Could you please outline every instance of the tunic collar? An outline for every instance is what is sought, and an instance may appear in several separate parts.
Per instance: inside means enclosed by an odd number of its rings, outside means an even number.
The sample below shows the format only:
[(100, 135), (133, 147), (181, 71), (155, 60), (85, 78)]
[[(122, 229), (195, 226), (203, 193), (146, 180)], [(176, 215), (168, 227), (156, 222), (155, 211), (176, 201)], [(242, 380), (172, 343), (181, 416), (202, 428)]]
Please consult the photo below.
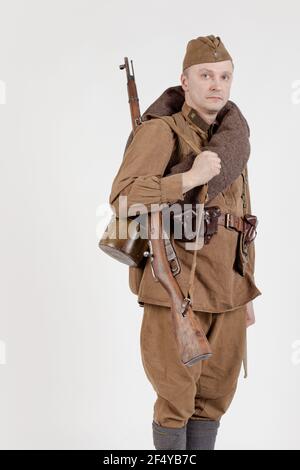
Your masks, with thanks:
[(213, 132), (215, 125), (218, 125), (218, 121), (216, 120), (211, 124), (209, 124), (200, 116), (198, 112), (184, 101), (184, 102), (181, 109), (182, 113), (189, 122), (203, 131), (211, 135)]

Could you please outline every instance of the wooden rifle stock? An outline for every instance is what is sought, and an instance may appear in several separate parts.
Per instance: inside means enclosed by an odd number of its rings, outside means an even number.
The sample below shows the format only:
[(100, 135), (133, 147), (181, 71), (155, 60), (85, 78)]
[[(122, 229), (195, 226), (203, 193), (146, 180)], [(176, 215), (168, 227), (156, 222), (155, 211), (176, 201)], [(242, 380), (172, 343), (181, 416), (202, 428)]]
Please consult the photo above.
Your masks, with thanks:
[(173, 329), (177, 343), (181, 361), (184, 365), (191, 366), (200, 360), (206, 359), (212, 355), (211, 349), (205, 334), (198, 319), (189, 304), (187, 308), (184, 308), (184, 296), (180, 288), (171, 271), (168, 260), (166, 255), (164, 241), (162, 237), (162, 214), (160, 210), (149, 214), (148, 223), (150, 252), (151, 262), (155, 276), (168, 293), (171, 303), (171, 313)]

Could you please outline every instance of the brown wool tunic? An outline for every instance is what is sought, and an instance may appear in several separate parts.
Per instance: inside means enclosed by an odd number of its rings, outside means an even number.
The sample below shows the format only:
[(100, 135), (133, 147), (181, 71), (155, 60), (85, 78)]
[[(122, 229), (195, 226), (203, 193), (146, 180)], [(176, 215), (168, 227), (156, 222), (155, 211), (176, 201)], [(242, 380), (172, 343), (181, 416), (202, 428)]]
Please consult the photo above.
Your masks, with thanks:
[[(177, 137), (166, 123), (159, 119), (149, 119), (138, 127), (131, 142), (126, 151), (121, 165), (113, 182), (109, 202), (118, 214), (118, 197), (126, 194), (128, 207), (133, 204), (143, 204), (148, 207), (155, 203), (173, 203), (186, 200), (182, 185), (182, 174), (164, 176), (171, 159), (180, 162), (190, 153), (190, 149), (182, 139)], [(198, 252), (194, 284), (193, 310), (207, 312), (224, 312), (238, 308), (261, 294), (254, 281), (255, 251), (254, 241), (249, 245), (249, 259), (244, 277), (232, 267), (235, 261), (238, 241), (238, 232), (218, 225), (218, 233), (213, 236), (208, 245), (204, 245)], [(132, 291), (139, 296), (137, 301), (170, 307), (168, 295), (162, 286), (153, 279), (148, 257), (143, 273), (137, 268), (129, 268), (129, 284)], [(209, 140), (214, 127), (209, 125), (185, 101), (180, 111), (172, 115), (174, 121), (199, 148), (209, 147)], [(206, 207), (218, 205), (222, 212), (229, 212), (243, 217), (243, 178), (241, 174), (225, 189), (209, 198)], [(172, 239), (181, 267), (181, 272), (175, 277), (186, 296), (188, 283), (194, 250), (185, 250), (185, 244), (180, 240)], [(246, 213), (251, 213), (249, 183), (246, 187)]]

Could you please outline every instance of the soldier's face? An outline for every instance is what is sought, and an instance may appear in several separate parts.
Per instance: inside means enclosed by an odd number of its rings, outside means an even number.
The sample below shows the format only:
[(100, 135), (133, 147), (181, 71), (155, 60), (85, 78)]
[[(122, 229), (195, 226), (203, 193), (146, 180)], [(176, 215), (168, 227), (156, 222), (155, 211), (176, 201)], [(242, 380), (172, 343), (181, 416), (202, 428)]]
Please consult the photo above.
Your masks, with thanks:
[(181, 74), (181, 85), (185, 92), (185, 97), (187, 104), (198, 110), (211, 114), (217, 114), (229, 99), (231, 86), (233, 77), (233, 65), (231, 60), (221, 61), (221, 62), (197, 64), (191, 66), (186, 69), (187, 74)]

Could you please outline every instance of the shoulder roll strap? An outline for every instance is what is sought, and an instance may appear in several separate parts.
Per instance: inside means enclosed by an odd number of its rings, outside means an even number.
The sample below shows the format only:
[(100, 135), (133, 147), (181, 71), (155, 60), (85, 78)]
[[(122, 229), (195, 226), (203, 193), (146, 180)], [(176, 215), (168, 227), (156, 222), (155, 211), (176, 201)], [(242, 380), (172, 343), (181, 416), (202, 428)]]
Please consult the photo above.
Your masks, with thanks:
[(247, 193), (246, 186), (248, 183), (248, 173), (247, 164), (242, 173), (243, 181), (243, 191), (242, 195), (243, 203), (243, 214), (245, 215), (248, 209), (247, 198)]

